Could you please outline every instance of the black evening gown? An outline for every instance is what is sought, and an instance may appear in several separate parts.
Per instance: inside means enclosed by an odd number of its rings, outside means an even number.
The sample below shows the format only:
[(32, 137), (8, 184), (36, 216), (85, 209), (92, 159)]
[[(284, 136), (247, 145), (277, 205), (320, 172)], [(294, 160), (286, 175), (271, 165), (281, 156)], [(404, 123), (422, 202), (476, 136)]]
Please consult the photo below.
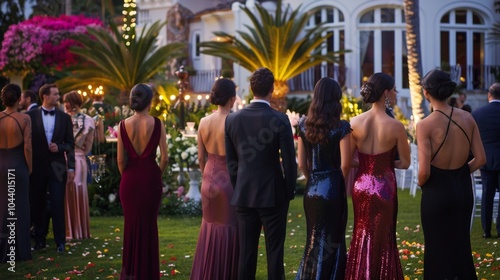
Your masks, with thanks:
[(346, 253), (345, 231), (347, 220), (347, 203), (345, 183), (340, 167), (341, 159), (339, 143), (342, 138), (351, 132), (350, 125), (347, 121), (341, 121), (340, 126), (331, 131), (328, 143), (324, 144), (310, 144), (305, 137), (304, 117), (299, 122), (299, 133), (304, 143), (306, 153), (309, 163), (310, 177), (307, 182), (304, 197), (304, 205), (307, 227), (307, 237), (304, 254), (296, 278), (306, 280), (317, 279), (344, 279), (347, 258)]
[[(0, 149), (0, 241), (0, 262), (14, 261), (31, 260), (30, 220), (29, 185), (29, 172), (24, 153), (24, 143), (20, 143), (18, 146), (8, 149)], [(15, 239), (9, 241), (8, 236), (15, 235)], [(15, 246), (15, 252), (11, 252), (10, 247)], [(9, 208), (10, 201), (13, 207)], [(18, 122), (20, 130), (22, 130)]]
[[(460, 168), (451, 170), (440, 169), (431, 164), (430, 178), (422, 185), (421, 216), (425, 245), (424, 262), (424, 279), (477, 279), (472, 254), (470, 238), (470, 227), (473, 204), (473, 189), (467, 160)], [(435, 110), (446, 116), (450, 121), (446, 132), (445, 139), (441, 145), (445, 143), (451, 123), (463, 129), (451, 119), (453, 109), (449, 117), (441, 111)], [(437, 155), (441, 147), (439, 147), (432, 159)], [(464, 130), (465, 137), (470, 141)]]

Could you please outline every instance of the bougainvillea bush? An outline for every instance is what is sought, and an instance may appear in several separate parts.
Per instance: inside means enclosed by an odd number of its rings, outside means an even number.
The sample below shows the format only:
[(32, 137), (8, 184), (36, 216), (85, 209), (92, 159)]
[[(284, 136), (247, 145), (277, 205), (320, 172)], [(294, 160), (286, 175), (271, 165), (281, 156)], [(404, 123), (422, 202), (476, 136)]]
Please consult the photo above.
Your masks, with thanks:
[(102, 26), (102, 22), (98, 19), (75, 15), (69, 16), (63, 15), (59, 17), (37, 16), (17, 24), (10, 26), (3, 39), (0, 54), (0, 71), (4, 74), (16, 74), (32, 72), (44, 73), (48, 73), (53, 70), (61, 70), (65, 67), (76, 63), (76, 56), (69, 52), (69, 47), (76, 45), (75, 41), (71, 39), (71, 35), (85, 34), (87, 27), (91, 27)]

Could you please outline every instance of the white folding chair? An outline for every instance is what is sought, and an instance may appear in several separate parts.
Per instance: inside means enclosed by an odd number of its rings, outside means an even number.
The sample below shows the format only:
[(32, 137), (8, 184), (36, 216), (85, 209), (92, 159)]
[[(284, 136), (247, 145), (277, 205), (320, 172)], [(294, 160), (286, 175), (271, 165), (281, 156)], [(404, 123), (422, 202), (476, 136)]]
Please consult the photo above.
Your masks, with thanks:
[(418, 165), (419, 167), (418, 160), (418, 149), (416, 144), (412, 143), (410, 144), (411, 152), (411, 162), (410, 167), (412, 168), (411, 171), (410, 190), (410, 194), (414, 196), (415, 198), (418, 185)]

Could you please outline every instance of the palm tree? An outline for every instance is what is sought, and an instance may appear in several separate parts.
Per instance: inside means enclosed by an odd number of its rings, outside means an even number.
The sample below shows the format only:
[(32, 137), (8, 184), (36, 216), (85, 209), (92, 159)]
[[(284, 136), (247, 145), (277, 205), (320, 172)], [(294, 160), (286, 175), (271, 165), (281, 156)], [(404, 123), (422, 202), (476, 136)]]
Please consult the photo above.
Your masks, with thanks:
[[(286, 101), (285, 97), (289, 90), (287, 80), (324, 61), (337, 63), (340, 52), (329, 52), (323, 56), (322, 51), (326, 46), (325, 41), (331, 34), (322, 34), (328, 29), (321, 24), (306, 31), (305, 27), (309, 19), (320, 7), (299, 15), (300, 7), (292, 12), (289, 4), (283, 13), (282, 8), (282, 0), (278, 0), (275, 14), (271, 15), (262, 5), (256, 3), (256, 8), (260, 21), (248, 7), (241, 7), (254, 26), (246, 26), (249, 32), (237, 31), (240, 38), (223, 32), (214, 32), (214, 34), (223, 39), (219, 41), (208, 41), (200, 43), (202, 53), (234, 61), (244, 68), (252, 72), (261, 67), (266, 67), (274, 73), (275, 79), (275, 89), (272, 96), (273, 107), (282, 111), (286, 110)], [(305, 34), (301, 36), (305, 29)]]
[(404, 0), (404, 6), (406, 26), (406, 35), (408, 54), (408, 70), (410, 91), (410, 95), (412, 106), (412, 113), (415, 124), (429, 114), (427, 107), (425, 105), (425, 101), (420, 83), (422, 76), (421, 49), (420, 44), (419, 4), (419, 0)]
[(150, 81), (167, 62), (179, 55), (185, 46), (181, 43), (173, 43), (160, 47), (156, 46), (158, 33), (165, 23), (154, 22), (149, 28), (145, 26), (140, 35), (135, 37), (127, 47), (116, 24), (111, 23), (111, 32), (103, 28), (88, 28), (88, 36), (82, 36), (73, 38), (81, 45), (70, 48), (70, 51), (75, 54), (83, 61), (90, 62), (77, 64), (69, 69), (71, 74), (57, 82), (63, 91), (78, 88), (86, 88), (90, 82), (107, 87), (112, 87), (120, 90), (120, 103), (125, 104), (128, 100), (128, 93), (135, 84)]

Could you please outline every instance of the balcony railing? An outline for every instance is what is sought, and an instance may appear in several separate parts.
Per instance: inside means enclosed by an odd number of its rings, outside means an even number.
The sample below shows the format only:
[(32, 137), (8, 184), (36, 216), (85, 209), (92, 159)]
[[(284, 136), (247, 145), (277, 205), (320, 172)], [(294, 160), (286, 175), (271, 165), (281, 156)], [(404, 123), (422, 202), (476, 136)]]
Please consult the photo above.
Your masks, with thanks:
[(210, 92), (216, 78), (221, 76), (221, 70), (219, 69), (215, 69), (213, 70), (196, 70), (196, 74), (189, 77), (190, 87), (191, 91), (199, 93), (200, 92)]
[[(467, 90), (487, 90), (495, 81), (495, 73), (500, 76), (500, 65), (470, 65), (466, 67), (464, 73), (461, 66), (457, 65), (449, 69), (452, 78), (458, 85), (463, 87)], [(343, 66), (328, 64), (326, 65), (320, 65), (311, 68), (289, 80), (288, 83), (290, 92), (309, 92), (313, 91), (316, 82), (323, 77), (331, 77), (338, 81), (341, 87), (345, 85), (347, 68)], [(197, 70), (195, 75), (190, 76), (190, 84), (192, 92), (210, 92), (212, 86), (216, 78), (222, 75), (220, 69), (212, 70)]]
[(288, 81), (289, 88), (290, 92), (303, 91), (313, 91), (315, 84), (323, 77), (331, 77), (338, 81), (341, 87), (345, 85), (346, 67), (337, 65), (329, 64), (324, 65), (320, 65), (313, 67), (298, 75), (289, 80)]
[[(315, 83), (324, 76), (332, 77), (338, 81), (341, 86), (345, 85), (346, 68), (341, 66), (329, 64), (331, 65), (320, 65), (311, 68), (287, 81), (288, 83), (290, 92), (313, 91)], [(196, 70), (196, 74), (189, 77), (190, 87), (193, 92), (210, 92), (211, 89), (214, 82), (217, 77), (221, 76), (221, 69), (215, 69), (213, 70)]]

